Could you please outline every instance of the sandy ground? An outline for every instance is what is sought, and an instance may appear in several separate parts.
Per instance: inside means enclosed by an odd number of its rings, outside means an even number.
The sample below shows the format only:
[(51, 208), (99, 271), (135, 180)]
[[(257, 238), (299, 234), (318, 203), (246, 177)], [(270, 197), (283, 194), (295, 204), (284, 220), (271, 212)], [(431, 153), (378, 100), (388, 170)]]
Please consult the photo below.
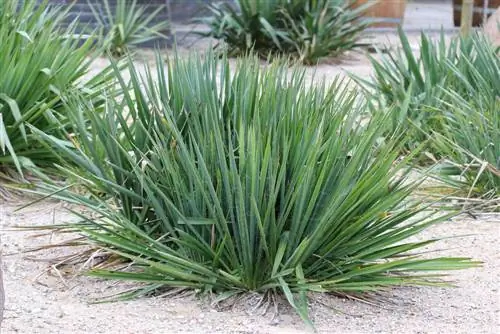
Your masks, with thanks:
[[(220, 311), (193, 296), (144, 298), (132, 301), (101, 304), (91, 304), (91, 300), (125, 289), (124, 285), (86, 277), (60, 276), (45, 263), (29, 260), (29, 254), (20, 253), (28, 248), (61, 240), (61, 236), (46, 236), (34, 239), (34, 232), (14, 231), (10, 228), (20, 225), (34, 226), (48, 224), (70, 218), (60, 203), (48, 203), (38, 204), (21, 211), (15, 211), (22, 203), (18, 201), (0, 203), (0, 221), (2, 232), (3, 265), (6, 295), (6, 308), (2, 333), (303, 333), (310, 332), (290, 308), (282, 306), (278, 316), (273, 319), (273, 311), (263, 315), (248, 308), (239, 308)], [(446, 239), (433, 246), (441, 255), (471, 257), (484, 262), (483, 267), (451, 273), (450, 279), (456, 282), (456, 288), (403, 288), (385, 293), (383, 297), (391, 301), (382, 307), (330, 296), (316, 296), (311, 303), (311, 313), (319, 333), (500, 333), (500, 255), (498, 251), (500, 216), (484, 215), (475, 220), (464, 216), (429, 229), (419, 237), (423, 239), (437, 237), (463, 236), (455, 239)], [(308, 75), (316, 74), (330, 81), (337, 75), (353, 72), (367, 79), (372, 72), (365, 55), (351, 53), (343, 59), (326, 61), (314, 68), (307, 68)], [(69, 249), (57, 250), (51, 249), (37, 255), (46, 259), (68, 254)], [(98, 59), (92, 71), (97, 71), (106, 64), (106, 60)], [(378, 41), (384, 40), (395, 41), (395, 35), (378, 37)], [(151, 53), (145, 52), (141, 57), (151, 60)], [(411, 36), (412, 45), (416, 45), (416, 36)]]
[[(48, 224), (70, 218), (60, 203), (44, 203), (16, 212), (21, 203), (1, 203), (0, 212), (3, 232), (2, 243), (4, 258), (6, 309), (2, 333), (305, 333), (310, 332), (290, 308), (282, 306), (275, 319), (272, 310), (265, 314), (242, 307), (220, 311), (193, 296), (144, 298), (132, 301), (100, 304), (88, 303), (95, 299), (126, 289), (123, 285), (86, 277), (58, 276), (56, 271), (49, 269), (46, 263), (29, 260), (22, 251), (38, 245), (57, 243), (62, 237), (55, 236), (31, 237), (37, 233), (14, 231), (10, 229), (20, 224), (32, 226)], [(319, 333), (497, 333), (500, 328), (500, 296), (498, 283), (500, 279), (500, 255), (498, 251), (500, 216), (484, 215), (475, 220), (464, 216), (431, 228), (418, 237), (423, 239), (427, 238), (457, 236), (457, 238), (443, 240), (431, 247), (446, 256), (467, 256), (485, 262), (482, 267), (451, 273), (449, 279), (455, 282), (456, 288), (402, 288), (384, 293), (384, 299), (390, 301), (382, 307), (330, 296), (316, 296), (311, 304), (311, 313)], [(68, 254), (68, 249), (43, 251), (38, 256), (45, 259)]]

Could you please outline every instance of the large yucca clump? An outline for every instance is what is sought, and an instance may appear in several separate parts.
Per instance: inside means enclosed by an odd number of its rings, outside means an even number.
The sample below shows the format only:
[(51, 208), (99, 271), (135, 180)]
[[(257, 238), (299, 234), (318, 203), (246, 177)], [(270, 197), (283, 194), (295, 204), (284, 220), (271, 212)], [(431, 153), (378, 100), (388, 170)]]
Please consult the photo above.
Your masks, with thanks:
[[(71, 110), (80, 113), (78, 129), (81, 134), (76, 147), (69, 148), (41, 133), (42, 137), (68, 161), (73, 161), (86, 171), (76, 183), (99, 195), (83, 196), (63, 190), (57, 197), (89, 207), (95, 214), (91, 218), (83, 215), (81, 223), (67, 226), (86, 235), (90, 241), (134, 262), (136, 270), (118, 271), (94, 270), (92, 274), (109, 278), (137, 280), (148, 284), (139, 294), (162, 288), (183, 287), (218, 293), (255, 291), (265, 293), (283, 293), (294, 308), (307, 320), (307, 291), (360, 293), (394, 285), (438, 283), (426, 271), (466, 268), (474, 263), (466, 259), (447, 258), (423, 259), (410, 252), (432, 242), (428, 240), (413, 242), (404, 241), (430, 225), (443, 219), (425, 211), (425, 207), (409, 197), (414, 185), (406, 181), (406, 161), (397, 162), (399, 138), (392, 138), (383, 144), (379, 141), (385, 118), (362, 119), (363, 103), (338, 80), (331, 86), (310, 87), (301, 71), (289, 72), (287, 64), (262, 70), (257, 59), (241, 59), (232, 74), (227, 59), (219, 60), (209, 54), (202, 60), (196, 56), (186, 61), (174, 60), (166, 66), (159, 59), (156, 72), (141, 80), (134, 67), (130, 67), (132, 92), (127, 91), (127, 83), (123, 81), (124, 98), (109, 100), (105, 113), (97, 113), (82, 101), (74, 100)], [(74, 178), (75, 172), (70, 167), (61, 169)], [(82, 120), (90, 117), (90, 127)], [(46, 190), (57, 189), (46, 184)]]

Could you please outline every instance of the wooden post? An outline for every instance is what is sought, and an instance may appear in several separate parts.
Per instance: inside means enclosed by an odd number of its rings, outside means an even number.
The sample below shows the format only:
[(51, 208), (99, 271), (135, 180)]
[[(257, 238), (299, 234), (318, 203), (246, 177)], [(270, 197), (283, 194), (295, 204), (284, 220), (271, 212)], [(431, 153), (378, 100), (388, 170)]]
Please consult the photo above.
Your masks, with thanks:
[(465, 37), (469, 35), (472, 27), (472, 23), (474, 6), (474, 1), (472, 0), (463, 0), (462, 4), (461, 23), (460, 32), (462, 37)]
[(170, 37), (171, 36), (175, 47), (177, 47), (177, 43), (176, 34), (175, 28), (172, 19), (172, 10), (171, 1), (169, 0), (165, 0), (165, 4), (167, 12), (168, 22), (169, 26), (168, 28)]
[(483, 20), (482, 25), (484, 26), (486, 24), (488, 16), (489, 4), (489, 0), (484, 0), (483, 3)]

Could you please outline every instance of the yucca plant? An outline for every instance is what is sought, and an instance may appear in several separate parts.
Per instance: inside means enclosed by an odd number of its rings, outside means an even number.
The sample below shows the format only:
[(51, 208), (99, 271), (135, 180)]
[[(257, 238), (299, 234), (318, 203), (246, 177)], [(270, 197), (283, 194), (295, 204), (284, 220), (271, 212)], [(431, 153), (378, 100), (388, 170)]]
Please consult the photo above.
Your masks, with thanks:
[(397, 160), (401, 137), (379, 142), (385, 118), (376, 116), (365, 122), (359, 118), (365, 106), (340, 78), (330, 86), (322, 85), (309, 87), (302, 71), (288, 72), (290, 64), (272, 65), (264, 71), (256, 58), (240, 59), (233, 74), (227, 59), (208, 54), (203, 58), (194, 56), (184, 61), (174, 59), (165, 64), (159, 54), (156, 75), (149, 72), (142, 80), (131, 63), (130, 68), (132, 93), (118, 72), (125, 93), (122, 99), (109, 99), (106, 113), (96, 113), (82, 101), (76, 101), (71, 109), (90, 120), (90, 127), (83, 121), (75, 123), (81, 136), (71, 148), (41, 132), (40, 137), (67, 161), (72, 161), (87, 172), (64, 166), (59, 167), (70, 176), (80, 175), (78, 185), (88, 188), (91, 195), (82, 195), (48, 184), (42, 186), (43, 191), (91, 210), (92, 216), (74, 212), (82, 218), (80, 223), (65, 225), (68, 229), (84, 234), (92, 246), (98, 245), (134, 263), (133, 270), (93, 270), (89, 274), (101, 277), (145, 282), (134, 295), (170, 288), (184, 288), (216, 293), (223, 298), (253, 290), (271, 296), (277, 293), (283, 294), (304, 320), (309, 321), (307, 295), (310, 291), (358, 294), (392, 286), (442, 284), (432, 272), (469, 267), (478, 264), (464, 258), (421, 258), (414, 251), (436, 240), (406, 241), (409, 237), (446, 218), (426, 210), (426, 204), (413, 201), (410, 195), (416, 185), (407, 180), (407, 160)]
[[(437, 165), (438, 178), (457, 190), (457, 195), (468, 201), (472, 197), (483, 200), (476, 209), (496, 211), (500, 209), (500, 144), (500, 98), (487, 80), (481, 80), (482, 89), (460, 92), (444, 90), (446, 97), (442, 107), (446, 120), (445, 126), (439, 132), (435, 131), (430, 135), (433, 150), (440, 159)], [(500, 62), (490, 59), (488, 67), (474, 68), (471, 62), (470, 74), (480, 78), (486, 77), (483, 72), (489, 68), (500, 73)], [(464, 87), (468, 87), (469, 83), (464, 83)], [(469, 92), (475, 92), (474, 96)]]
[(365, 86), (371, 99), (380, 102), (375, 104), (375, 111), (385, 110), (379, 106), (386, 104), (397, 106), (392, 111), (392, 121), (388, 133), (404, 124), (411, 138), (408, 146), (404, 149), (409, 150), (425, 141), (429, 141), (427, 151), (434, 161), (440, 161), (438, 166), (439, 178), (458, 188), (464, 197), (480, 197), (489, 199), (498, 197), (498, 166), (499, 158), (498, 143), (500, 130), (498, 117), (500, 93), (500, 60), (498, 52), (488, 39), (479, 33), (472, 34), (469, 38), (453, 38), (448, 42), (443, 33), (437, 41), (432, 41), (427, 35), (422, 34), (418, 56), (411, 49), (406, 35), (400, 30), (402, 48), (394, 54), (389, 54), (380, 60), (372, 59), (375, 75), (373, 82), (360, 80)]
[[(375, 73), (372, 81), (356, 78), (365, 88), (372, 101), (377, 101), (375, 110), (384, 110), (379, 106), (388, 105), (401, 105), (400, 112), (394, 113), (391, 130), (404, 124), (412, 133), (413, 140), (409, 140), (407, 149), (417, 146), (428, 137), (431, 132), (439, 132), (447, 124), (447, 115), (442, 111), (446, 109), (444, 103), (449, 95), (444, 91), (452, 91), (462, 95), (472, 102), (480, 94), (488, 94), (490, 100), (495, 100), (500, 94), (498, 71), (499, 60), (497, 51), (486, 38), (478, 32), (466, 38), (452, 38), (448, 40), (443, 32), (437, 40), (433, 40), (427, 35), (422, 32), (418, 54), (413, 51), (405, 33), (400, 29), (399, 34), (402, 47), (395, 52), (383, 56), (379, 59), (372, 56), (371, 60)], [(407, 109), (404, 104), (410, 104)]]
[[(393, 116), (389, 124), (389, 134), (399, 127), (403, 127), (411, 132), (409, 140), (404, 150), (411, 150), (427, 139), (427, 132), (437, 130), (442, 127), (445, 120), (443, 113), (439, 112), (440, 97), (442, 93), (441, 87), (450, 81), (451, 71), (449, 64), (456, 64), (461, 57), (459, 39), (454, 39), (448, 44), (443, 31), (438, 40), (434, 42), (426, 33), (421, 34), (419, 53), (417, 54), (413, 51), (406, 35), (403, 30), (399, 29), (401, 48), (392, 53), (384, 54), (379, 58), (369, 56), (375, 73), (373, 78), (368, 80), (361, 78), (356, 78), (365, 88), (370, 100), (374, 102), (374, 112), (385, 111), (384, 106), (400, 106), (393, 109)], [(463, 58), (471, 55), (464, 54)]]
[(119, 57), (134, 49), (137, 45), (159, 38), (169, 38), (164, 34), (170, 24), (166, 21), (154, 22), (162, 10), (167, 7), (159, 5), (156, 9), (150, 11), (151, 6), (143, 5), (139, 5), (136, 0), (102, 0), (102, 6), (98, 6), (89, 2), (90, 7), (101, 29), (101, 33), (102, 43), (109, 52), (113, 55)]
[[(430, 105), (438, 99), (439, 89), (448, 79), (451, 73), (448, 66), (449, 62), (456, 64), (461, 55), (459, 51), (460, 44), (458, 39), (453, 39), (448, 43), (443, 31), (438, 40), (434, 42), (426, 33), (421, 33), (418, 55), (414, 52), (405, 33), (399, 28), (401, 47), (394, 52), (383, 55), (380, 60), (372, 56), (370, 58), (374, 71), (373, 81), (363, 81), (369, 88), (373, 89), (374, 96), (381, 96), (390, 104), (405, 101), (409, 88), (413, 105)], [(463, 54), (464, 58), (471, 54)]]
[(243, 53), (254, 48), (258, 50), (266, 50), (263, 52), (275, 52), (282, 49), (282, 45), (287, 37), (281, 30), (277, 29), (278, 21), (277, 11), (287, 2), (283, 0), (259, 1), (251, 1), (243, 0), (241, 1), (236, 1), (235, 4), (225, 3), (215, 3), (208, 6), (211, 16), (201, 19), (201, 22), (207, 24), (210, 29), (208, 33), (202, 33), (202, 35), (213, 37), (226, 43), (229, 49), (233, 53)]
[(102, 90), (109, 80), (104, 71), (91, 80), (84, 82), (83, 78), (92, 62), (93, 40), (82, 41), (76, 32), (74, 22), (66, 28), (62, 28), (68, 11), (51, 5), (46, 1), (39, 3), (34, 0), (25, 1), (13, 0), (5, 0), (0, 3), (0, 67), (2, 71), (0, 82), (0, 162), (2, 171), (14, 166), (21, 175), (24, 168), (31, 168), (35, 166), (50, 166), (54, 161), (54, 156), (34, 139), (28, 125), (62, 139), (65, 134), (62, 130), (70, 124), (63, 102), (67, 91), (78, 90), (88, 100), (97, 103)]
[(461, 178), (461, 182), (456, 183), (468, 197), (478, 197), (493, 200), (491, 208), (500, 207), (498, 200), (500, 193), (500, 78), (500, 60), (498, 51), (484, 36), (478, 36), (470, 42), (474, 51), (474, 58), (457, 66), (450, 64), (450, 68), (455, 75), (456, 79), (452, 88), (445, 87), (443, 91), (445, 95), (443, 99), (446, 103), (443, 109), (446, 114), (446, 122), (443, 130), (435, 134), (434, 147), (439, 156), (444, 157), (455, 167), (456, 174)]
[(369, 5), (364, 5), (354, 9), (352, 1), (328, 0), (276, 0), (270, 1), (238, 0), (235, 7), (233, 3), (221, 3), (208, 5), (212, 16), (200, 20), (209, 26), (210, 30), (203, 34), (222, 41), (233, 54), (246, 53), (251, 50), (256, 51), (263, 56), (271, 54), (287, 54), (295, 57), (305, 64), (313, 64), (323, 57), (335, 56), (358, 46), (357, 41), (361, 32), (368, 26), (369, 21), (361, 17)]
[(347, 51), (363, 45), (358, 42), (359, 35), (369, 26), (370, 21), (361, 17), (371, 4), (364, 5), (357, 8), (352, 8), (352, 2), (346, 1), (316, 0), (298, 4), (292, 1), (281, 10), (283, 17), (283, 22), (289, 39), (295, 47), (295, 52), (302, 63), (307, 64), (315, 64), (319, 59), (330, 56), (337, 56)]
[(439, 133), (434, 133), (433, 144), (443, 157), (438, 165), (439, 178), (456, 188), (463, 198), (477, 197), (487, 200), (483, 206), (487, 205), (489, 209), (496, 210), (500, 209), (499, 195), (500, 197), (500, 99), (494, 105), (486, 109), (478, 110), (476, 105), (469, 102), (456, 93), (451, 93), (453, 97), (447, 107), (451, 114), (444, 130)]

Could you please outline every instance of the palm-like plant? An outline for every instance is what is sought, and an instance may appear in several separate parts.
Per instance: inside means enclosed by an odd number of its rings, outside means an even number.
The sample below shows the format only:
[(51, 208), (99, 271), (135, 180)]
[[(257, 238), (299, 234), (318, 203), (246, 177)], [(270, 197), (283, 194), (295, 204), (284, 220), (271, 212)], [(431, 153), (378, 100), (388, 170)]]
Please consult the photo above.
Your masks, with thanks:
[(368, 25), (369, 21), (361, 18), (368, 5), (364, 5), (357, 8), (352, 8), (352, 1), (328, 0), (284, 0), (262, 1), (238, 0), (235, 5), (226, 3), (209, 5), (212, 16), (200, 20), (209, 26), (210, 31), (203, 34), (223, 41), (233, 54), (246, 53), (253, 49), (263, 56), (271, 54), (289, 54), (296, 57), (305, 64), (312, 64), (324, 57), (338, 55), (357, 46), (357, 41), (360, 34)]
[(150, 6), (138, 5), (137, 0), (117, 0), (112, 6), (108, 0), (102, 2), (102, 10), (95, 5), (89, 2), (90, 7), (101, 28), (101, 32), (104, 46), (110, 51), (112, 55), (120, 57), (130, 51), (139, 44), (147, 42), (159, 37), (166, 38), (165, 31), (168, 27), (169, 23), (166, 21), (154, 22), (158, 15), (165, 7), (161, 6), (148, 13)]
[(310, 87), (299, 70), (288, 75), (288, 66), (274, 65), (262, 71), (256, 58), (240, 60), (234, 73), (230, 73), (229, 61), (208, 54), (204, 59), (193, 57), (186, 61), (174, 60), (165, 65), (158, 54), (156, 80), (151, 72), (141, 80), (134, 67), (130, 66), (132, 92), (127, 91), (128, 83), (121, 79), (124, 96), (120, 99), (109, 99), (106, 113), (96, 113), (82, 101), (75, 101), (72, 110), (90, 118), (90, 128), (84, 121), (75, 123), (81, 135), (75, 147), (68, 147), (41, 132), (40, 136), (66, 160), (76, 162), (86, 173), (67, 167), (60, 167), (71, 176), (80, 175), (78, 184), (101, 195), (84, 196), (46, 184), (45, 191), (57, 191), (56, 197), (85, 206), (95, 213), (91, 218), (80, 213), (81, 223), (66, 226), (87, 236), (91, 242), (132, 261), (137, 271), (94, 270), (89, 273), (96, 276), (146, 282), (147, 286), (136, 293), (147, 293), (157, 289), (179, 287), (231, 295), (251, 291), (272, 294), (280, 291), (307, 322), (307, 291), (358, 293), (407, 284), (439, 284), (427, 271), (465, 268), (475, 264), (467, 259), (449, 258), (422, 259), (411, 252), (435, 240), (411, 242), (404, 240), (444, 218), (426, 211), (426, 206), (409, 198), (415, 184), (407, 183), (406, 161), (397, 162), (399, 137), (378, 145), (385, 118), (373, 117), (368, 123), (359, 121), (363, 105), (340, 79), (331, 86)]

